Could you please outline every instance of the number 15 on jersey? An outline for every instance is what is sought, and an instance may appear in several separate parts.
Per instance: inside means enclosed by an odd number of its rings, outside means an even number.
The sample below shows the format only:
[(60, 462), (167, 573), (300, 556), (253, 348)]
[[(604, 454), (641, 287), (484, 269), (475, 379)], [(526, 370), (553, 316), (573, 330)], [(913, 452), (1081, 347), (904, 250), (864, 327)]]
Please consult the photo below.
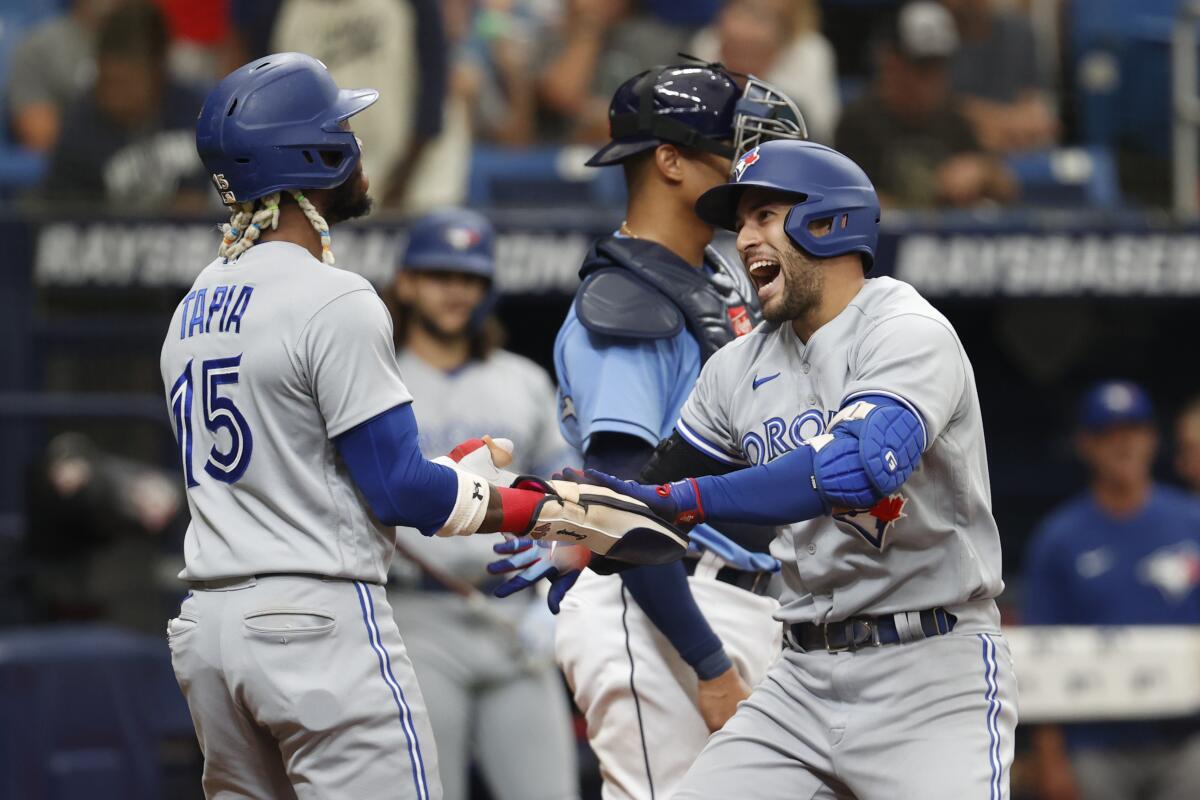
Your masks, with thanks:
[[(240, 355), (206, 360), (200, 363), (199, 378), (203, 422), (213, 441), (204, 464), (204, 471), (215, 480), (233, 484), (243, 475), (250, 462), (253, 448), (253, 438), (247, 420), (237, 407), (233, 398), (221, 393), (239, 382)], [(192, 420), (194, 385), (193, 366), (195, 360), (190, 360), (172, 386), (170, 397), (171, 412), (187, 486), (192, 487), (199, 485), (194, 473), (193, 454), (194, 437)], [(221, 450), (220, 430), (228, 433), (228, 448)]]

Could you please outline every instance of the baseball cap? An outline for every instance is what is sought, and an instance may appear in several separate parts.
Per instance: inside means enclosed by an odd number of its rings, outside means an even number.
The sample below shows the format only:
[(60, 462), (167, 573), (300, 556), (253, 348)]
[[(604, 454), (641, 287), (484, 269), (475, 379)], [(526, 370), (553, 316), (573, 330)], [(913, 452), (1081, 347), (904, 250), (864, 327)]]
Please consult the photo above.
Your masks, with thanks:
[(884, 41), (906, 58), (914, 60), (934, 60), (947, 59), (954, 55), (959, 45), (959, 37), (956, 24), (951, 14), (941, 3), (934, 0), (917, 0), (904, 5), (894, 16), (884, 32)]
[(1090, 432), (1099, 432), (1118, 425), (1148, 424), (1153, 422), (1153, 406), (1148, 394), (1142, 387), (1132, 382), (1120, 380), (1108, 380), (1095, 385), (1084, 394), (1080, 407), (1079, 422), (1081, 429)]
[(495, 232), (490, 222), (483, 214), (467, 209), (451, 208), (428, 213), (413, 221), (408, 228), (408, 240), (397, 265), (404, 269), (418, 271), (451, 271), (473, 274), (490, 279), (494, 278), (494, 252)]

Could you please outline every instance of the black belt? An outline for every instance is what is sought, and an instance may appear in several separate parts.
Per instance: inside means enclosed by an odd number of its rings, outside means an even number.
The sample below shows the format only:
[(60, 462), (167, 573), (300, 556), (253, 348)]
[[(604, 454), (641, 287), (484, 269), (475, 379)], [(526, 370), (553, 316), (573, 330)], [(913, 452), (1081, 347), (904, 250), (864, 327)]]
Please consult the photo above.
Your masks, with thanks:
[(190, 580), (186, 581), (193, 589), (206, 590), (217, 590), (253, 580), (277, 577), (286, 577), (301, 578), (324, 581), (337, 581), (358, 582), (379, 585), (379, 582), (309, 573), (289, 572), (279, 572), (277, 573), (266, 573), (207, 580)]
[[(745, 590), (757, 595), (765, 595), (769, 586), (772, 573), (759, 571), (745, 571), (728, 566), (719, 569), (714, 577), (718, 581), (723, 582)], [(684, 562), (686, 572), (689, 576), (694, 575), (700, 560), (693, 558), (686, 558)]]
[(806, 622), (789, 625), (791, 643), (803, 651), (824, 650), (831, 652), (852, 651), (862, 647), (874, 647), (912, 641), (946, 634), (952, 631), (957, 621), (956, 616), (939, 607), (935, 609), (874, 617), (855, 617), (842, 621), (820, 624)]

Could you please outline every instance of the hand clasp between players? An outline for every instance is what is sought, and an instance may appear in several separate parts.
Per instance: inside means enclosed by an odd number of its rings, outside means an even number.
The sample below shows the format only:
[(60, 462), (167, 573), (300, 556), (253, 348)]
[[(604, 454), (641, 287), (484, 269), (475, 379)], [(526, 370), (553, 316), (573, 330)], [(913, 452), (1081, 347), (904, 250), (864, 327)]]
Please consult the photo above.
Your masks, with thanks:
[[(617, 560), (639, 565), (664, 563), (682, 557), (688, 546), (687, 535), (658, 517), (654, 510), (636, 498), (602, 486), (583, 485), (566, 480), (546, 480), (529, 476), (519, 476), (502, 468), (511, 462), (512, 442), (485, 437), (460, 444), (447, 456), (436, 460), (444, 466), (485, 479), (502, 487), (501, 498), (505, 503), (505, 488), (542, 494), (529, 512), (527, 528), (516, 529), (505, 524), (503, 530), (539, 541), (579, 544), (593, 552)], [(438, 532), (453, 535), (459, 531)], [(506, 507), (505, 520), (510, 518)]]

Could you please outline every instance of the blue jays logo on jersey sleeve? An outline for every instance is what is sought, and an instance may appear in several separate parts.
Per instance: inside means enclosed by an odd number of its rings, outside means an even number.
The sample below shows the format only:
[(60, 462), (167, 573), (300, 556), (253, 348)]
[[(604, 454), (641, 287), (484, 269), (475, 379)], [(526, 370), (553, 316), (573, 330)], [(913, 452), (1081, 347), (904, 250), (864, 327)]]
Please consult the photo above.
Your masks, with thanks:
[(881, 499), (869, 509), (850, 509), (834, 513), (833, 518), (838, 522), (849, 526), (878, 550), (883, 550), (886, 544), (885, 538), (887, 533), (896, 522), (905, 516), (903, 509), (907, 501), (903, 495), (897, 493)]

